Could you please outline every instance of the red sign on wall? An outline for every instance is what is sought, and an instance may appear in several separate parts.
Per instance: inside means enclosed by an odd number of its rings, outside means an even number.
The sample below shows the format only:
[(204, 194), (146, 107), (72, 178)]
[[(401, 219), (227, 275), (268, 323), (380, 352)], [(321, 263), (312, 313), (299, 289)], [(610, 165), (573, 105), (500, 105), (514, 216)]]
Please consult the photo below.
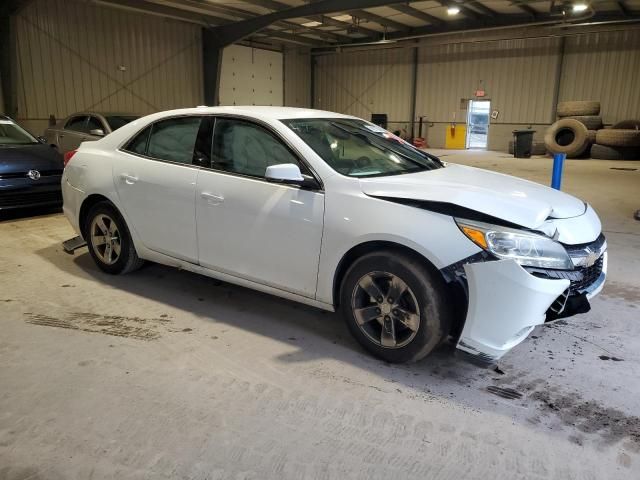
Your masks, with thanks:
[(485, 95), (485, 91), (483, 90), (476, 90), (475, 95), (477, 97), (484, 97)]

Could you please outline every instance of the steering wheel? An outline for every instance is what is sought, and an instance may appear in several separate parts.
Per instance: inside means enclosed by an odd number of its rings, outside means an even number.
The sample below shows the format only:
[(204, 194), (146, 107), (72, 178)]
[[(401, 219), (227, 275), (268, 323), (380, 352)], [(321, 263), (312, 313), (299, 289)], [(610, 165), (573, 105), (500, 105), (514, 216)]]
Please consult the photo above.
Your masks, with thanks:
[(349, 170), (347, 174), (351, 174), (356, 168), (364, 168), (370, 165), (371, 165), (371, 161), (369, 157), (365, 156), (360, 156), (360, 157), (353, 161), (353, 165)]

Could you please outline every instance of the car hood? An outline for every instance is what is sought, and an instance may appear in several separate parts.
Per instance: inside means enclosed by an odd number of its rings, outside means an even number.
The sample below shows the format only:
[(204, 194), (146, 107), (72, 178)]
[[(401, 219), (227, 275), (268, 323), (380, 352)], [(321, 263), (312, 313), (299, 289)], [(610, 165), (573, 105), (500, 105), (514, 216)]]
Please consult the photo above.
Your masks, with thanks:
[(32, 170), (46, 171), (59, 170), (63, 170), (63, 162), (62, 157), (57, 150), (48, 145), (41, 144), (35, 145), (0, 146), (0, 175), (11, 173), (23, 173)]
[(559, 219), (579, 216), (585, 213), (586, 205), (581, 201), (567, 194), (536, 183), (506, 175), (472, 167), (450, 164), (443, 168), (411, 174), (360, 179), (360, 184), (363, 192), (370, 196), (446, 203), (469, 209), (528, 228), (537, 228), (550, 217)]

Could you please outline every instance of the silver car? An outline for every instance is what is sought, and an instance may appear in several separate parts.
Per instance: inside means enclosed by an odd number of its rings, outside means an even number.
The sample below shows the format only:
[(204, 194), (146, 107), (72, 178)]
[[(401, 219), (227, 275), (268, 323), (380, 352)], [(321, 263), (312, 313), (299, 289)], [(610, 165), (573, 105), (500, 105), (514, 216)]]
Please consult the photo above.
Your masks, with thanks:
[(50, 145), (55, 145), (60, 152), (63, 153), (76, 149), (82, 142), (89, 141), (95, 141), (114, 131), (139, 117), (139, 115), (127, 113), (115, 113), (79, 112), (72, 115), (45, 130), (44, 136)]

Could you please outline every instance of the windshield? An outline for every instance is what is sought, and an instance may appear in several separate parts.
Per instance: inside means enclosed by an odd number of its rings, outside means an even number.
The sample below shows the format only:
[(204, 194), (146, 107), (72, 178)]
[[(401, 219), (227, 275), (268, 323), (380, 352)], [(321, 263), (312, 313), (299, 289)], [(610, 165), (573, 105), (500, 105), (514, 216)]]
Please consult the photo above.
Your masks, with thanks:
[(414, 147), (407, 142), (380, 127), (365, 121), (357, 119), (331, 118), (333, 119), (304, 119), (282, 120), (290, 128), (322, 158), (330, 166), (339, 173), (354, 177), (365, 177), (404, 174), (441, 168), (443, 164), (436, 158)]
[(105, 117), (112, 131), (114, 131), (135, 120), (139, 118), (138, 116), (124, 116), (112, 115)]
[(10, 120), (0, 119), (0, 145), (31, 145), (40, 143), (38, 140), (25, 130)]

